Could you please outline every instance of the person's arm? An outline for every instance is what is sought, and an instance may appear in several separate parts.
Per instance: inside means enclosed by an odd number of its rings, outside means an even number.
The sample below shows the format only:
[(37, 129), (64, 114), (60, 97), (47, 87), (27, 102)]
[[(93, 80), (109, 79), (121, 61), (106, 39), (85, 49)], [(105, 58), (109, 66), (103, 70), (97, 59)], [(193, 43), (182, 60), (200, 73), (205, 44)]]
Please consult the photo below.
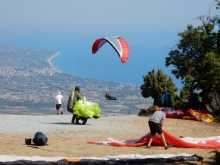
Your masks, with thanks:
[(77, 101), (80, 100), (82, 100), (83, 97), (81, 93), (77, 93)]
[(160, 122), (160, 125), (163, 126), (164, 122), (163, 118)]
[(52, 106), (56, 103), (56, 99), (55, 99), (52, 104)]

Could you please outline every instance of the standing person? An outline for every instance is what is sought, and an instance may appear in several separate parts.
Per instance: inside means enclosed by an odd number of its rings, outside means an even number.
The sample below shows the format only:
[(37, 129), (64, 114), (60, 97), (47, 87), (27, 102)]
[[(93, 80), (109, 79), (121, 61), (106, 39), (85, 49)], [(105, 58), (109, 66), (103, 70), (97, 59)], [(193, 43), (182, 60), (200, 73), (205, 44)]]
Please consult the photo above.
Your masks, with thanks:
[(171, 107), (172, 105), (171, 97), (171, 93), (170, 93), (169, 89), (166, 89), (165, 92), (162, 97), (162, 106), (167, 107)]
[(73, 108), (75, 104), (78, 100), (82, 100), (82, 95), (80, 93), (80, 87), (78, 86), (76, 86), (74, 90), (71, 91), (68, 101), (67, 106), (67, 110), (72, 113), (73, 113), (72, 120), (71, 122), (74, 124), (80, 124), (79, 121), (79, 117), (75, 114), (73, 112)]
[[(87, 101), (85, 95), (81, 93), (80, 92), (80, 87), (78, 86), (76, 86), (74, 90), (72, 90), (69, 97), (67, 106), (67, 110), (72, 113), (73, 113), (72, 120), (71, 122), (74, 124), (80, 124), (85, 125), (87, 121), (87, 119), (91, 118), (95, 118), (96, 119), (100, 117), (100, 114), (101, 110), (99, 107), (98, 103), (91, 102)], [(79, 120), (82, 120), (82, 123), (79, 122)]]
[(64, 100), (63, 96), (62, 96), (60, 91), (58, 91), (57, 94), (57, 96), (56, 96), (52, 105), (52, 106), (56, 103), (57, 116), (58, 115), (60, 114), (63, 115), (63, 110), (62, 112), (61, 107), (62, 103), (64, 106)]
[(166, 150), (171, 147), (173, 146), (171, 145), (167, 145), (162, 129), (163, 124), (166, 117), (166, 116), (163, 111), (157, 111), (155, 112), (154, 112), (152, 116), (150, 118), (148, 122), (151, 134), (151, 136), (148, 144), (146, 148), (150, 148), (151, 146), (151, 144), (156, 133), (159, 135), (163, 143)]
[(189, 108), (193, 110), (198, 110), (198, 94), (193, 92), (194, 91), (190, 90), (190, 96), (188, 97), (189, 103)]

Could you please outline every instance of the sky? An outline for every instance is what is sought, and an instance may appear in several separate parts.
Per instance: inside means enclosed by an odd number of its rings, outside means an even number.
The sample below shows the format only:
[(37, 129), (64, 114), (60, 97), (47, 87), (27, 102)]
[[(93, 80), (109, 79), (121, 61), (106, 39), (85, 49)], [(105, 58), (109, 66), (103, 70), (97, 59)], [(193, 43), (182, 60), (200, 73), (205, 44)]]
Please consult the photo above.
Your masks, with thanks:
[[(123, 36), (129, 44), (131, 54), (126, 66), (130, 66), (129, 64), (135, 63), (136, 65), (133, 71), (136, 75), (136, 69), (140, 70), (138, 77), (140, 77), (139, 83), (142, 83), (142, 76), (153, 69), (162, 68), (165, 74), (171, 75), (172, 66), (167, 69), (165, 66), (165, 58), (170, 50), (178, 41), (177, 33), (185, 30), (189, 23), (195, 27), (202, 24), (198, 16), (219, 14), (219, 11), (214, 8), (216, 4), (215, 0), (143, 0), (57, 0), (0, 0), (0, 39), (4, 37), (29, 36), (53, 36), (62, 35), (70, 36), (79, 35), (75, 38), (75, 44), (71, 43), (70, 47), (79, 45), (84, 41), (86, 45), (83, 47), (89, 51), (84, 53), (83, 50), (78, 50), (78, 54), (91, 54), (91, 44), (96, 37), (117, 36)], [(49, 45), (46, 40), (41, 42), (41, 48), (43, 43), (49, 50)], [(103, 54), (111, 50), (102, 48)], [(67, 47), (67, 43), (60, 41), (59, 45), (63, 44)], [(58, 48), (57, 46), (50, 43), (51, 47)], [(76, 47), (73, 53), (77, 52)], [(177, 83), (181, 86), (180, 80)]]
[(0, 35), (34, 35), (67, 34), (74, 34), (103, 33), (127, 31), (127, 32), (156, 31), (172, 31), (177, 32), (182, 31), (186, 28), (187, 24), (197, 25), (201, 24), (199, 20), (196, 20), (197, 16), (206, 14), (210, 11), (212, 16), (216, 11), (214, 5), (216, 4), (214, 0), (166, 0), (161, 1), (157, 0), (113, 0), (109, 1), (99, 0), (33, 0), (0, 0), (0, 20), (1, 24), (0, 29)]

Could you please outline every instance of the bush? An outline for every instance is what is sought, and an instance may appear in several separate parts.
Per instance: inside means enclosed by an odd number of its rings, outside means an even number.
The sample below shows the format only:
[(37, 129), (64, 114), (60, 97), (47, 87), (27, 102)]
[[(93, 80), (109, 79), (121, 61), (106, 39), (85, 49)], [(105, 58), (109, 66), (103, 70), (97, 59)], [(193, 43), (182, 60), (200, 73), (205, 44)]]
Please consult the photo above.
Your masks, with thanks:
[(220, 163), (220, 152), (218, 151), (212, 151), (209, 153), (215, 153), (215, 155), (209, 158), (213, 160), (214, 161), (210, 164), (215, 165), (219, 165)]
[(212, 112), (212, 114), (211, 115), (215, 118), (213, 119), (217, 122), (220, 122), (220, 108), (216, 108), (216, 110)]
[(138, 116), (148, 116), (152, 115), (155, 111), (155, 106), (152, 106), (147, 109), (141, 109), (139, 113), (138, 112)]

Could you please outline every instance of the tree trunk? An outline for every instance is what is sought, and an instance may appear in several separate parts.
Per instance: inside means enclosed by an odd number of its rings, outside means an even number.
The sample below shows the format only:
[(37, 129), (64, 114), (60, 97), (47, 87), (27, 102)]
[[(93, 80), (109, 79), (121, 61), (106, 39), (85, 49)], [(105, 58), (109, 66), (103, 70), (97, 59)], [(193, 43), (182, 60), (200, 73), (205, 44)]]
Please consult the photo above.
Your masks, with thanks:
[(218, 93), (216, 92), (218, 91), (210, 91), (208, 92), (207, 93), (205, 101), (204, 99), (205, 106), (208, 112), (210, 112), (210, 113), (214, 111), (219, 109), (220, 105), (220, 94)]

